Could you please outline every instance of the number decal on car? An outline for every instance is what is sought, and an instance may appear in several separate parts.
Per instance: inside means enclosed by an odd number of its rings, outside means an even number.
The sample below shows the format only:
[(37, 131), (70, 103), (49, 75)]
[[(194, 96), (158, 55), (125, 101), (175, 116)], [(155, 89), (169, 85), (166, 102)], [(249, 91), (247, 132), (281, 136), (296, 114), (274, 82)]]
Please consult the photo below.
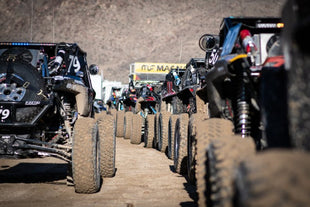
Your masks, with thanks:
[(215, 49), (214, 48), (209, 58), (209, 62), (208, 60), (209, 65), (214, 66), (219, 57), (218, 51), (219, 53), (219, 51)]
[(9, 109), (0, 109), (0, 114), (1, 120), (4, 120), (8, 118), (10, 114), (10, 113)]
[(70, 66), (69, 64), (68, 71), (69, 73), (73, 71), (76, 73), (80, 70), (81, 66), (77, 56), (70, 55), (69, 57), (70, 61)]

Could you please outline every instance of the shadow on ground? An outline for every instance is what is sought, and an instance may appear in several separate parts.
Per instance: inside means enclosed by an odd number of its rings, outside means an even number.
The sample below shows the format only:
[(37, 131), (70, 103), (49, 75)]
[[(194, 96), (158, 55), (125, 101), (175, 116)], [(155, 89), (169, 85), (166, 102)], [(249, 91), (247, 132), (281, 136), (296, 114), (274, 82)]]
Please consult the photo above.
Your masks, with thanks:
[[(55, 163), (20, 163), (12, 167), (3, 165), (0, 166), (0, 183), (32, 183), (51, 182), (66, 179), (67, 171), (67, 164)], [(66, 182), (63, 183), (66, 184)]]
[[(183, 183), (184, 187), (184, 188), (187, 192), (190, 198), (194, 200), (191, 202), (186, 202), (180, 203), (180, 206), (185, 207), (196, 207), (198, 206), (197, 201), (198, 203), (198, 197), (197, 190), (196, 186), (192, 185), (188, 180), (188, 178), (185, 174), (184, 176), (187, 181), (187, 183)], [(171, 172), (176, 173), (175, 169), (173, 165), (170, 165), (169, 167)], [(181, 174), (180, 176), (182, 176)]]

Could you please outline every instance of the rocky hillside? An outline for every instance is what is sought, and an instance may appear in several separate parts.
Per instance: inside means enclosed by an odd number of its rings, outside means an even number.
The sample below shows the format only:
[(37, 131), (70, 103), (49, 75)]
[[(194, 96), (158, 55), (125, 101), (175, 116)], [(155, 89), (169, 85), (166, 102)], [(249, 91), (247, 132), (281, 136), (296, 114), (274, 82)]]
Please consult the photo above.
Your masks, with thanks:
[(8, 41), (61, 42), (77, 42), (88, 54), (88, 64), (95, 63), (99, 65), (106, 79), (127, 82), (128, 78), (129, 64), (138, 61), (163, 62), (180, 62), (185, 63), (192, 57), (204, 57), (203, 52), (199, 49), (198, 40), (205, 33), (212, 33), (217, 34), (221, 19), (226, 16), (279, 16), (284, 0), (235, 0), (229, 1), (223, 0), (103, 0), (24, 0), (0, 0), (0, 41)]

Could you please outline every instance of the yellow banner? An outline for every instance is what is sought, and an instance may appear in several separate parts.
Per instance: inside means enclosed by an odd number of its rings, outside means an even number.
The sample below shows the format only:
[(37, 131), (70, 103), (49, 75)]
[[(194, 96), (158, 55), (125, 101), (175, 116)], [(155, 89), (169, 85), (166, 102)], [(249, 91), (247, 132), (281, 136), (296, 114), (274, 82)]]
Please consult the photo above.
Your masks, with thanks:
[(135, 64), (134, 62), (135, 73), (150, 73), (159, 74), (157, 73), (163, 74), (167, 74), (172, 69), (178, 69), (185, 70), (186, 68), (186, 64), (174, 63), (150, 63), (144, 62), (146, 63), (140, 62), (136, 62)]

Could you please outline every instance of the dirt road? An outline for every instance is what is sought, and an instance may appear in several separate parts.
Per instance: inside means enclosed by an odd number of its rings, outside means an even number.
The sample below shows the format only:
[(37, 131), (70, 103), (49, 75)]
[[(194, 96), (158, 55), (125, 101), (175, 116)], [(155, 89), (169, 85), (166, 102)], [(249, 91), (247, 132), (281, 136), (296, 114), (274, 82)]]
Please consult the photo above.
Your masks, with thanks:
[(154, 206), (196, 206), (194, 200), (196, 199), (195, 188), (187, 183), (185, 178), (173, 172), (173, 162), (167, 159), (165, 155), (154, 149), (143, 148), (143, 144), (137, 145), (130, 144), (128, 140), (117, 138), (116, 155), (116, 176), (112, 178), (105, 178), (100, 192), (90, 195), (76, 194), (73, 187), (66, 186), (66, 164), (60, 160), (50, 157), (42, 159), (28, 159), (16, 160), (0, 159), (0, 206), (13, 207), (32, 206), (36, 207), (65, 206), (91, 207), (114, 206), (119, 207)]

